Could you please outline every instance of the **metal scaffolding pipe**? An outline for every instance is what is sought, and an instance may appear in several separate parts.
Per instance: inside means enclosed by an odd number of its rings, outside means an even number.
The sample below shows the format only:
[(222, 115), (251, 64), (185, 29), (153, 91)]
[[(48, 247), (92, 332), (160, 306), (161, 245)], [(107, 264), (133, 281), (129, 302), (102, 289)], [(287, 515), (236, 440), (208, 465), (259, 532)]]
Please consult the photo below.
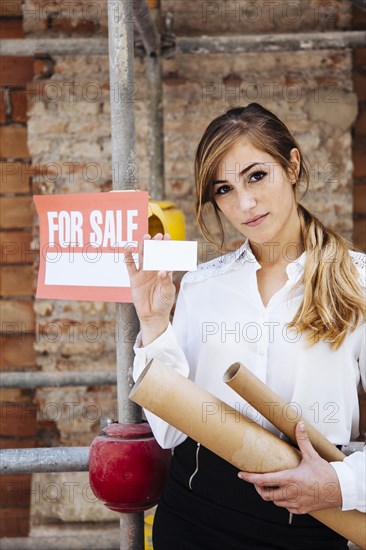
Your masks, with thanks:
[(226, 53), (261, 52), (268, 52), (328, 49), (342, 49), (348, 47), (364, 47), (366, 40), (366, 31), (336, 31), (334, 32), (294, 33), (276, 34), (221, 36), (177, 37), (176, 47), (179, 53), (184, 54), (203, 54)]
[(52, 472), (71, 472), (88, 471), (89, 459), (89, 447), (50, 447), (52, 448), (12, 449), (0, 450), (0, 474), (48, 473)]
[[(156, 200), (163, 200), (165, 197), (164, 156), (163, 102), (162, 67), (162, 60), (160, 55), (148, 57), (146, 61), (147, 66), (146, 71), (149, 94), (149, 132), (150, 132), (148, 145), (149, 165), (149, 191), (152, 198)], [(151, 15), (157, 29), (160, 22), (160, 9), (157, 7), (151, 10)], [(158, 45), (160, 49), (160, 41)]]
[[(134, 103), (126, 101), (125, 91), (134, 81), (133, 34), (132, 22), (127, 16), (127, 3), (123, 0), (109, 0), (108, 6), (109, 26), (109, 51), (110, 85), (114, 92), (114, 96), (111, 100), (111, 130), (112, 152), (112, 181), (114, 190), (123, 190), (134, 189), (138, 180), (137, 175), (138, 169), (135, 148), (136, 137)], [(133, 354), (132, 341), (140, 328), (133, 304), (117, 304), (117, 370), (118, 404), (119, 421), (123, 423), (141, 423), (141, 409), (129, 400), (128, 396), (133, 385), (132, 372)], [(119, 2), (118, 17), (116, 17), (115, 2)], [(129, 338), (125, 338), (128, 333)]]
[[(241, 53), (250, 52), (307, 51), (321, 49), (336, 49), (364, 47), (366, 40), (366, 31), (331, 31), (325, 32), (262, 34), (227, 36), (218, 36), (176, 37), (176, 54)], [(108, 43), (106, 38), (84, 38), (34, 39), (26, 38), (24, 39), (6, 39), (0, 41), (0, 56), (60, 55), (64, 56), (71, 55), (108, 55)], [(161, 54), (164, 58), (164, 47)], [(171, 49), (168, 54), (171, 58)]]
[(50, 38), (43, 38), (5, 39), (0, 41), (0, 56), (21, 56), (44, 55), (58, 56), (93, 55), (108, 55), (108, 39), (104, 38), (58, 38), (54, 39)]
[(147, 54), (150, 56), (153, 54), (158, 54), (159, 50), (159, 39), (151, 14), (150, 10), (146, 3), (146, 0), (133, 0), (134, 25), (140, 36)]
[[(134, 103), (126, 101), (125, 90), (135, 82), (134, 72), (133, 24), (129, 16), (127, 0), (108, 0), (108, 25), (110, 87), (114, 92), (114, 97), (111, 96), (111, 106), (112, 178), (113, 190), (126, 190), (135, 188), (137, 181), (137, 165), (135, 148), (136, 138)], [(116, 353), (117, 373), (118, 420), (122, 423), (138, 423), (142, 421), (142, 409), (129, 400), (128, 396), (133, 385), (132, 371), (133, 359), (133, 350), (131, 340), (131, 327), (135, 337), (140, 326), (133, 304), (123, 303), (116, 303), (117, 339)], [(144, 546), (144, 516), (141, 512), (120, 515), (120, 550), (142, 550)], [(126, 338), (127, 330), (130, 337)]]
[(0, 374), (0, 387), (5, 388), (19, 388), (24, 389), (44, 387), (84, 386), (92, 386), (115, 385), (117, 381), (117, 376), (115, 372), (108, 373), (81, 372), (77, 373), (73, 372), (57, 373), (20, 372), (18, 373), (4, 373)]
[(96, 536), (95, 534), (78, 536), (69, 536), (31, 537), (17, 537), (11, 538), (9, 537), (0, 539), (0, 546), (1, 550), (85, 550), (86, 548), (89, 550), (116, 550), (120, 549), (118, 536), (108, 534), (109, 528), (106, 528), (102, 534), (99, 532)]

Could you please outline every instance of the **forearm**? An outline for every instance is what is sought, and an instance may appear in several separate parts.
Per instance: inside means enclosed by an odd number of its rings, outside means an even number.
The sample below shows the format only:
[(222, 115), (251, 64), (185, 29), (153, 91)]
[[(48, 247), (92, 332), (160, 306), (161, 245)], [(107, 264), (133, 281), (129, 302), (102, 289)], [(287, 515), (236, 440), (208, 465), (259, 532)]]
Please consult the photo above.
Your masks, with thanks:
[[(176, 339), (174, 331), (169, 323), (167, 328), (161, 335), (145, 346), (142, 346), (142, 333), (139, 334), (135, 346), (135, 357), (133, 371), (133, 377), (135, 382), (140, 375), (149, 361), (156, 358), (175, 369), (185, 377), (189, 377), (189, 366), (186, 358)], [(156, 439), (162, 448), (172, 448), (183, 442), (187, 436), (167, 423), (152, 413), (145, 411), (146, 417), (150, 425)]]

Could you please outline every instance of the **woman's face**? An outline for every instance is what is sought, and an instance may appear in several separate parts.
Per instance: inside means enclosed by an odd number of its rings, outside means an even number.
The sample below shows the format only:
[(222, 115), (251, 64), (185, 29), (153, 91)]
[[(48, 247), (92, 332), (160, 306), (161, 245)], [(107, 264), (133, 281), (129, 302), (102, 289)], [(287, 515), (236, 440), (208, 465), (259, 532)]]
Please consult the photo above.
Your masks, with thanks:
[[(297, 237), (299, 229), (299, 222), (293, 185), (295, 181), (292, 175), (292, 181), (278, 162), (268, 154), (255, 148), (248, 140), (243, 139), (237, 142), (226, 154), (215, 175), (213, 185), (214, 200), (221, 211), (231, 224), (253, 243), (277, 243), (292, 242)], [(300, 157), (297, 149), (291, 149), (291, 160), (296, 163), (299, 171)]]

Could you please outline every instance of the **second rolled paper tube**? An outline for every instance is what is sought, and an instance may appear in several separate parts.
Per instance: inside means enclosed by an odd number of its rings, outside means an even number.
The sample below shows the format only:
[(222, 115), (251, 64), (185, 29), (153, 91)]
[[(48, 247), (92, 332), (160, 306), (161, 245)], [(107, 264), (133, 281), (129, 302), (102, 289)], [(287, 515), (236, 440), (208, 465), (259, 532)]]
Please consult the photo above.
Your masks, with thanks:
[(233, 363), (225, 373), (223, 379), (233, 390), (255, 408), (258, 412), (295, 443), (296, 443), (295, 429), (298, 422), (303, 421), (306, 427), (309, 438), (312, 444), (321, 457), (328, 461), (341, 461), (346, 457), (338, 448), (329, 441), (317, 430), (303, 418), (299, 415), (298, 410), (292, 407), (265, 384), (248, 369), (240, 363)]

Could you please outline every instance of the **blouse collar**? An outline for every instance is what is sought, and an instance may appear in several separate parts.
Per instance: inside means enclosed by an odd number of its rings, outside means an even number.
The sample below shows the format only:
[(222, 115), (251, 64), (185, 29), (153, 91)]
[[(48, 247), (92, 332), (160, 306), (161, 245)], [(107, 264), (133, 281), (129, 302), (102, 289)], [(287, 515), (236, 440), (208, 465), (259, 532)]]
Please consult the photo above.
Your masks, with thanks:
[[(306, 261), (306, 250), (300, 256), (286, 266), (286, 273), (290, 281), (294, 281), (299, 279), (302, 275), (304, 270), (304, 266)], [(259, 264), (250, 246), (249, 240), (248, 238), (238, 250), (239, 257), (242, 257), (256, 265), (259, 266)]]
[[(197, 271), (186, 273), (182, 282), (199, 282), (209, 277), (222, 274), (228, 271), (239, 269), (244, 263), (252, 265), (255, 270), (260, 269), (260, 265), (254, 255), (249, 243), (248, 238), (237, 250), (199, 265)], [(294, 282), (300, 279), (303, 272), (306, 258), (306, 251), (301, 256), (289, 264), (286, 268), (287, 275), (290, 281)]]

